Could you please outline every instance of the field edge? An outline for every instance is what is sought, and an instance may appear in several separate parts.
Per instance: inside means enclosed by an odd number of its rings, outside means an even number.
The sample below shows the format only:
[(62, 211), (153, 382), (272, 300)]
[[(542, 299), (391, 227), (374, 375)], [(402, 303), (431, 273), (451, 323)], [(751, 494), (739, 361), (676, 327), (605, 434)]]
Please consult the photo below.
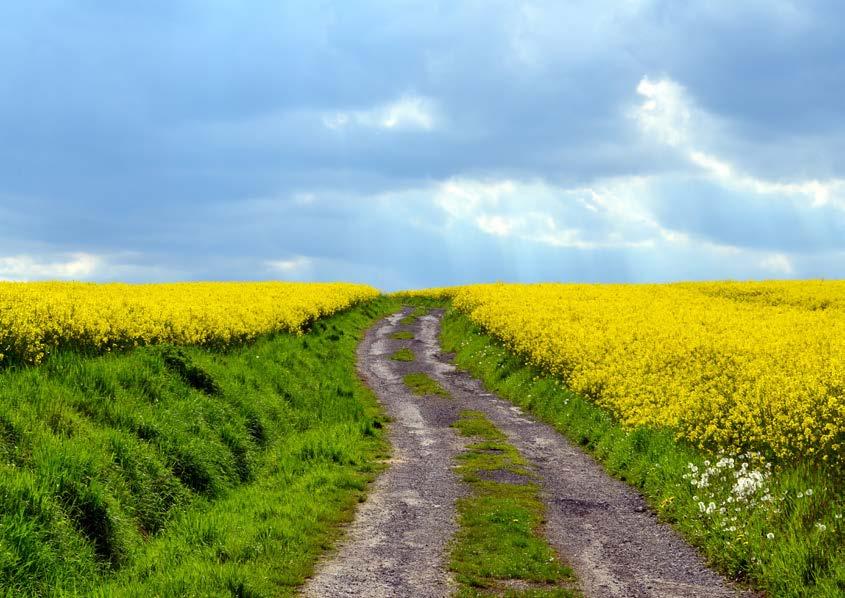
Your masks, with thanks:
[[(320, 557), (335, 545), (390, 453), (384, 430), (388, 420), (375, 396), (358, 377), (356, 348), (368, 327), (397, 308), (396, 301), (382, 296), (316, 321), (305, 335), (273, 335), (222, 352), (194, 347), (148, 347), (114, 355), (91, 357), (63, 354), (38, 367), (0, 372), (0, 423), (17, 436), (13, 450), (0, 446), (7, 460), (0, 495), (5, 508), (0, 525), (0, 594), (87, 596), (212, 595), (291, 596), (312, 572)], [(160, 530), (139, 528), (150, 503), (172, 495), (179, 499), (162, 507)], [(55, 476), (85, 500), (93, 496), (92, 509), (76, 513), (88, 503), (65, 499), (67, 489), (53, 490)], [(31, 517), (17, 517), (28, 508), (43, 509)], [(38, 562), (26, 570), (27, 555)]]
[[(443, 350), (454, 355), (456, 365), (480, 379), (489, 390), (509, 400), (555, 428), (571, 441), (593, 455), (611, 475), (631, 485), (641, 492), (660, 519), (669, 523), (703, 553), (712, 566), (738, 583), (780, 596), (841, 596), (845, 589), (845, 560), (835, 547), (821, 540), (804, 512), (784, 516), (780, 522), (754, 521), (765, 526), (756, 537), (737, 542), (720, 530), (712, 530), (702, 513), (700, 498), (689, 481), (690, 465), (705, 470), (713, 456), (685, 443), (676, 441), (674, 433), (667, 429), (625, 427), (606, 410), (567, 389), (560, 381), (530, 365), (521, 357), (512, 353), (497, 339), (459, 310), (449, 305), (444, 316), (440, 339)], [(807, 488), (821, 487), (827, 473), (798, 465), (779, 468), (772, 493), (802, 497)], [(767, 520), (766, 514), (756, 513), (756, 520)], [(768, 534), (773, 534), (780, 542), (772, 543)]]

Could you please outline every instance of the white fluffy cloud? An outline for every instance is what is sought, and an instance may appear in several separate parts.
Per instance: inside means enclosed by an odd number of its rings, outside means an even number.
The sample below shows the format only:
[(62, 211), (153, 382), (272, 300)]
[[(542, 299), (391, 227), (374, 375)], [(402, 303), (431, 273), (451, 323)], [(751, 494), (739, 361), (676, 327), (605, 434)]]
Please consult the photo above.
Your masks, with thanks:
[[(665, 225), (661, 206), (671, 201), (681, 213), (686, 202), (707, 206), (708, 200), (695, 194), (717, 193), (721, 202), (715, 209), (714, 223), (720, 218), (734, 219), (732, 230), (753, 224), (742, 219), (763, 218), (767, 215), (749, 212), (749, 200), (761, 198), (793, 207), (806, 217), (801, 234), (812, 234), (812, 219), (821, 217), (820, 207), (845, 206), (842, 201), (845, 182), (839, 179), (782, 181), (755, 176), (743, 171), (727, 157), (709, 150), (711, 142), (732, 133), (718, 118), (699, 108), (681, 85), (671, 80), (642, 78), (635, 92), (643, 99), (631, 112), (646, 142), (669, 148), (688, 163), (687, 170), (645, 176), (599, 177), (586, 185), (570, 187), (539, 179), (492, 178), (455, 177), (442, 182), (433, 188), (434, 202), (446, 216), (445, 227), (470, 226), (502, 243), (524, 243), (585, 252), (643, 250), (672, 255), (709, 255), (716, 263), (726, 255), (758, 276), (801, 276), (800, 263), (806, 263), (809, 255), (800, 257), (783, 250), (767, 251), (760, 237), (766, 226), (760, 223), (747, 241), (726, 237), (721, 241), (718, 229), (710, 235), (702, 234), (701, 227), (685, 228), (683, 221)], [(737, 214), (717, 212), (725, 207), (725, 196), (736, 202)]]
[(777, 275), (791, 275), (795, 273), (795, 269), (791, 259), (786, 255), (778, 253), (769, 255), (760, 260), (759, 264), (762, 269)]
[(741, 171), (728, 158), (714, 154), (701, 147), (704, 138), (714, 134), (713, 129), (720, 129), (716, 118), (699, 109), (681, 85), (668, 78), (653, 80), (644, 76), (637, 86), (637, 92), (644, 100), (633, 110), (633, 116), (644, 136), (653, 141), (675, 148), (692, 165), (699, 169), (701, 174), (728, 188), (746, 193), (769, 196), (774, 198), (808, 200), (811, 206), (823, 206), (829, 204), (845, 209), (845, 180), (836, 178), (822, 181), (816, 179), (784, 181), (758, 177)]
[(104, 261), (100, 256), (84, 253), (74, 253), (52, 259), (24, 254), (4, 257), (0, 257), (0, 280), (26, 281), (31, 280), (58, 279), (73, 279), (82, 280), (92, 278), (103, 265)]
[(150, 262), (151, 257), (137, 252), (98, 253), (82, 252), (56, 253), (31, 253), (0, 256), (0, 281), (68, 280), (79, 281), (154, 281), (183, 280), (187, 277), (185, 272), (175, 268), (166, 267)]
[(597, 181), (594, 187), (565, 188), (541, 181), (453, 179), (441, 183), (434, 191), (436, 204), (447, 216), (447, 227), (459, 223), (469, 223), (486, 234), (560, 248), (589, 249), (653, 246), (658, 240), (673, 241), (681, 240), (684, 236), (663, 229), (636, 200), (637, 193), (647, 189), (647, 180), (639, 177), (627, 177), (622, 179)]
[(493, 215), (481, 214), (476, 218), (476, 222), (479, 229), (486, 233), (498, 236), (505, 237), (509, 236), (520, 223), (519, 219), (507, 216), (499, 215)]
[(434, 100), (416, 95), (406, 95), (394, 101), (379, 105), (366, 110), (344, 110), (325, 113), (322, 118), (323, 125), (328, 129), (339, 130), (354, 126), (387, 130), (415, 130), (428, 131), (434, 129), (437, 123), (437, 113)]
[(638, 84), (636, 92), (645, 99), (634, 113), (643, 132), (649, 137), (659, 142), (673, 146), (681, 146), (688, 142), (688, 130), (691, 119), (691, 113), (682, 87), (673, 81), (665, 78), (654, 82), (645, 76)]
[(310, 258), (305, 256), (296, 256), (291, 258), (280, 260), (270, 260), (265, 262), (265, 266), (271, 271), (286, 278), (294, 278), (298, 279), (312, 275), (314, 261)]

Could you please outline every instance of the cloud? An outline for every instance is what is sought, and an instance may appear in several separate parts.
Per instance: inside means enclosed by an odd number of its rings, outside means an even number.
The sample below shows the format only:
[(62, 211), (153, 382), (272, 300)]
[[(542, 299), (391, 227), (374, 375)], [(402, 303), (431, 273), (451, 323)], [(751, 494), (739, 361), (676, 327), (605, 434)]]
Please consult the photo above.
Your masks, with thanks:
[(471, 224), (485, 234), (548, 246), (584, 250), (651, 246), (657, 241), (676, 241), (685, 239), (684, 235), (662, 228), (637, 201), (637, 194), (647, 190), (647, 180), (635, 177), (597, 181), (594, 187), (565, 187), (542, 181), (453, 179), (440, 183), (434, 192), (435, 204), (445, 213), (447, 230), (457, 223)]
[(504, 3), (359, 2), (298, 3), (257, 0), (250, 3), (82, 3), (47, 2), (36, 12), (9, 1), (0, 5), (0, 208), (0, 250), (7, 273), (58, 272), (80, 252), (100, 260), (86, 278), (148, 280), (290, 277), (363, 279), (386, 288), (488, 279), (663, 280), (676, 278), (768, 276), (767, 258), (785, 255), (795, 276), (845, 274), (842, 197), (845, 192), (845, 90), (840, 47), (842, 7), (831, 0), (682, 3), (661, 0)]
[(783, 254), (774, 254), (767, 256), (760, 261), (760, 267), (767, 271), (781, 275), (791, 275), (795, 273), (794, 265), (793, 264), (789, 257)]
[(301, 278), (306, 277), (311, 274), (314, 263), (313, 259), (305, 256), (297, 256), (292, 258), (281, 260), (270, 260), (265, 262), (265, 266), (272, 271), (281, 275), (287, 278)]
[(318, 201), (317, 195), (313, 193), (303, 192), (295, 193), (293, 197), (294, 202), (299, 205), (309, 205), (314, 203)]
[(323, 125), (328, 129), (339, 130), (354, 126), (387, 130), (406, 131), (431, 131), (436, 125), (436, 111), (434, 101), (428, 98), (412, 95), (407, 95), (396, 100), (367, 110), (335, 111), (324, 114), (322, 118)]
[(503, 237), (509, 236), (515, 227), (520, 224), (518, 220), (512, 217), (497, 215), (480, 214), (476, 219), (477, 226), (484, 232), (490, 234)]
[(165, 262), (161, 256), (132, 252), (102, 253), (98, 254), (80, 251), (65, 253), (46, 251), (38, 252), (0, 256), (0, 280), (13, 281), (62, 280), (110, 282), (117, 281), (150, 282), (155, 281), (176, 281), (190, 279), (190, 273)]
[(473, 215), (481, 208), (498, 206), (503, 197), (512, 195), (516, 188), (515, 183), (510, 180), (502, 180), (492, 181), (488, 180), (452, 179), (438, 185), (433, 201), (452, 218), (465, 218)]
[(647, 77), (643, 77), (636, 88), (637, 93), (646, 99), (633, 114), (645, 135), (657, 141), (674, 147), (684, 144), (688, 141), (688, 129), (691, 118), (691, 113), (686, 101), (683, 88), (672, 80), (666, 79), (652, 81)]
[(98, 256), (85, 253), (74, 253), (49, 261), (37, 256), (27, 255), (20, 255), (0, 257), (0, 280), (7, 280), (22, 281), (52, 279), (70, 279), (81, 280), (91, 278), (103, 264), (103, 259)]
[(830, 203), (845, 210), (845, 179), (835, 178), (824, 181), (814, 179), (783, 182), (755, 176), (742, 172), (726, 158), (706, 151), (698, 146), (705, 140), (698, 138), (724, 132), (715, 118), (696, 107), (684, 88), (673, 80), (665, 78), (656, 81), (643, 77), (637, 87), (637, 93), (645, 99), (634, 111), (633, 115), (643, 133), (647, 138), (674, 148), (704, 175), (709, 177), (722, 185), (748, 193), (783, 199), (797, 198), (809, 200), (811, 205), (817, 207)]

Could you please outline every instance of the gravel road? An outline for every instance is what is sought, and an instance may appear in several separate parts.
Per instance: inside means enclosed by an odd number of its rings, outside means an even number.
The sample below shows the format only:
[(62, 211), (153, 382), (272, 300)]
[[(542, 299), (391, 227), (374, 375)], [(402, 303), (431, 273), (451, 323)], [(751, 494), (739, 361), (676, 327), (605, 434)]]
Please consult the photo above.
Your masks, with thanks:
[[(388, 435), (394, 451), (389, 468), (379, 477), (346, 533), (346, 541), (315, 573), (303, 589), (304, 596), (428, 597), (449, 595), (457, 588), (447, 569), (447, 544), (455, 529), (455, 500), (466, 492), (453, 470), (455, 456), (464, 448), (464, 440), (449, 427), (463, 409), (483, 411), (529, 462), (539, 478), (546, 510), (546, 533), (550, 542), (575, 571), (581, 591), (588, 597), (714, 598), (746, 595), (707, 567), (698, 553), (678, 536), (670, 526), (660, 523), (635, 490), (605, 473), (601, 466), (547, 425), (538, 422), (514, 405), (487, 392), (478, 380), (455, 368), (440, 351), (438, 337), (442, 311), (436, 309), (410, 326), (398, 323), (408, 309), (384, 319), (370, 330), (359, 348), (359, 371), (364, 381), (372, 388), (393, 420)], [(411, 394), (401, 380), (405, 373), (423, 371), (443, 385), (453, 398), (422, 397)], [(411, 347), (418, 359), (411, 363), (392, 361), (389, 356), (402, 347)], [(390, 335), (403, 329), (414, 332), (414, 341), (393, 340)]]

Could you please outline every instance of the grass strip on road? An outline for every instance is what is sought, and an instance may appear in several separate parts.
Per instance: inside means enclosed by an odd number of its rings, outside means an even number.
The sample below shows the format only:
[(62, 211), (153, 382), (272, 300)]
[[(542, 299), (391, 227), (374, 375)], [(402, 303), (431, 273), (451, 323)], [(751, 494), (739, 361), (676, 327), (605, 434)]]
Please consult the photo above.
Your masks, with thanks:
[(542, 535), (543, 507), (538, 495), (539, 490), (526, 467), (526, 462), (500, 431), (480, 412), (464, 411), (453, 425), (462, 435), (474, 440), (459, 457), (458, 473), (471, 488), (471, 495), (460, 499), (457, 504), (459, 529), (452, 543), (450, 566), (461, 586), (457, 596), (482, 596), (561, 597), (578, 595), (570, 587), (573, 583), (573, 572), (561, 563), (558, 556)]
[(415, 358), (414, 352), (407, 348), (404, 348), (397, 351), (391, 355), (390, 359), (395, 361), (408, 362), (414, 362)]
[(403, 379), (406, 386), (415, 394), (423, 396), (439, 396), (445, 398), (451, 398), (451, 395), (437, 382), (425, 373), (418, 372), (405, 375)]

